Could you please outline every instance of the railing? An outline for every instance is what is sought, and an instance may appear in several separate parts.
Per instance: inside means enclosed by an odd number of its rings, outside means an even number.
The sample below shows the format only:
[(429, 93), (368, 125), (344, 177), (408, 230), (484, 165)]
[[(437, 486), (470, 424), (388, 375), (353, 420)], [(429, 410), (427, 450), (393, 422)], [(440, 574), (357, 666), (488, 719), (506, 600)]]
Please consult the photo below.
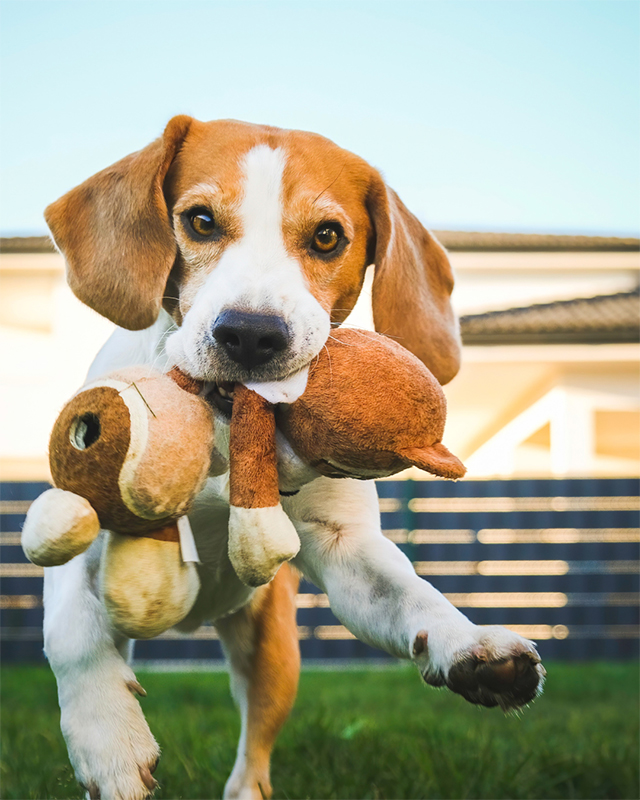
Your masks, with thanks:
[[(566, 480), (507, 480), (448, 482), (381, 481), (378, 485), (383, 530), (413, 561), (415, 569), (479, 624), (503, 624), (537, 641), (542, 656), (569, 659), (637, 658), (639, 650), (640, 563), (639, 486), (636, 479), (574, 479)], [(42, 661), (42, 570), (26, 561), (20, 546), (20, 531), (28, 505), (48, 485), (31, 483), (0, 484), (0, 611), (2, 654), (4, 661)], [(298, 596), (298, 631), (304, 659), (380, 659), (386, 656), (354, 639), (332, 614), (327, 597), (304, 581)], [(220, 660), (222, 655), (215, 628), (207, 625), (188, 637), (171, 631), (154, 640), (136, 643), (137, 660)]]

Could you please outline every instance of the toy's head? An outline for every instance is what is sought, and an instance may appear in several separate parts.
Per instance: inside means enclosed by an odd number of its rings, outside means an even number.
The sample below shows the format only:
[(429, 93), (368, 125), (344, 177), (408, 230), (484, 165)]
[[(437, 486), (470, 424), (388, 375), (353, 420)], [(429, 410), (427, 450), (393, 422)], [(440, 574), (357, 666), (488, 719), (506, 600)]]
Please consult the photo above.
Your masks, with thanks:
[[(50, 440), (50, 467), (55, 486), (85, 498), (95, 510), (102, 528), (129, 534), (145, 533), (183, 515), (212, 469), (212, 451), (215, 455), (214, 418), (209, 404), (196, 393), (197, 385), (186, 391), (169, 376), (138, 368), (111, 374), (80, 391), (66, 406), (56, 421)], [(214, 456), (214, 473), (219, 474), (226, 469), (226, 464)]]
[(141, 639), (155, 636), (183, 619), (195, 601), (200, 585), (195, 563), (181, 559), (182, 535), (191, 530), (184, 515), (209, 474), (221, 474), (228, 466), (215, 447), (214, 415), (208, 403), (199, 395), (202, 386), (175, 369), (167, 376), (139, 368), (109, 375), (80, 391), (64, 408), (54, 426), (50, 442), (50, 465), (55, 487), (42, 494), (30, 507), (22, 534), (23, 549), (30, 560), (43, 566), (61, 565), (88, 548), (103, 528), (109, 530), (104, 546), (99, 577), (100, 590), (112, 625), (128, 636)]
[(368, 331), (343, 328), (334, 331), (323, 350), (310, 368), (307, 389), (294, 404), (277, 406), (278, 426), (300, 458), (325, 476), (370, 479), (392, 475), (412, 465), (440, 477), (458, 479), (465, 474), (464, 465), (441, 443), (446, 419), (446, 401), (442, 388), (434, 376), (417, 358), (391, 339)]

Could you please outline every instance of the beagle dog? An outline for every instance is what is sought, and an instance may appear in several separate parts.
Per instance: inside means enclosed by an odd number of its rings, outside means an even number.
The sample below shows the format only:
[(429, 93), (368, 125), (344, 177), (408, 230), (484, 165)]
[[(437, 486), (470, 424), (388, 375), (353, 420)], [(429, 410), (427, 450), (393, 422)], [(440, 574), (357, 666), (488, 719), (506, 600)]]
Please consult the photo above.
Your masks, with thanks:
[[(286, 397), (329, 337), (332, 327), (343, 322), (356, 302), (368, 264), (376, 264), (372, 299), (375, 328), (409, 348), (444, 384), (458, 372), (461, 341), (449, 299), (454, 283), (446, 252), (369, 164), (318, 135), (232, 121), (202, 122), (180, 115), (169, 122), (162, 137), (97, 174), (49, 206), (45, 215), (56, 244), (66, 259), (69, 285), (83, 302), (120, 326), (98, 354), (87, 380), (126, 365), (178, 366), (194, 377), (214, 384), (221, 407), (232, 402), (234, 382), (269, 382)], [(401, 551), (382, 535), (375, 486), (371, 483), (302, 475), (300, 492), (282, 500), (302, 542), (300, 552), (265, 588), (253, 589), (238, 581), (227, 556), (228, 476), (210, 478), (190, 517), (200, 558), (201, 593), (180, 629), (193, 630), (206, 620), (214, 621), (230, 665), (233, 694), (243, 719), (237, 758), (224, 792), (225, 799), (271, 797), (270, 752), (295, 699), (300, 664), (295, 603), (299, 572), (328, 594), (334, 614), (362, 641), (415, 663), (427, 684), (452, 688), (471, 702), (508, 709), (526, 704), (539, 692), (545, 674), (532, 643), (499, 626), (476, 626), (415, 572)], [(66, 565), (44, 570), (45, 651), (57, 680), (63, 732), (76, 775), (91, 799), (138, 800), (152, 791), (159, 749), (133, 693), (144, 693), (128, 663), (131, 643), (110, 626), (97, 587), (102, 544), (100, 540)]]

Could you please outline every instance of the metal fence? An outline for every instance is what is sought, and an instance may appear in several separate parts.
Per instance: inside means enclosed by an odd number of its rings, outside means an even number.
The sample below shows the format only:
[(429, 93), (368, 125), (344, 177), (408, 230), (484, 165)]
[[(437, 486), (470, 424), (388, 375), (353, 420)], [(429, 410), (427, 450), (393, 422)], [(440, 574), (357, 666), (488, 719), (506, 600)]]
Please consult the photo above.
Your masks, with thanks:
[[(417, 573), (431, 582), (478, 624), (503, 624), (538, 642), (542, 657), (569, 659), (613, 659), (639, 656), (640, 487), (637, 479), (569, 479), (565, 480), (505, 480), (449, 482), (425, 481), (382, 481), (377, 484), (384, 532), (412, 559)], [(3, 661), (42, 661), (42, 570), (26, 561), (20, 546), (20, 531), (29, 503), (48, 486), (41, 483), (0, 483), (0, 616)], [(303, 659), (380, 659), (386, 656), (354, 639), (332, 614), (326, 596), (304, 581), (298, 596), (298, 628)], [(204, 626), (191, 636), (171, 632), (136, 645), (136, 660), (222, 660), (222, 654), (214, 627)]]

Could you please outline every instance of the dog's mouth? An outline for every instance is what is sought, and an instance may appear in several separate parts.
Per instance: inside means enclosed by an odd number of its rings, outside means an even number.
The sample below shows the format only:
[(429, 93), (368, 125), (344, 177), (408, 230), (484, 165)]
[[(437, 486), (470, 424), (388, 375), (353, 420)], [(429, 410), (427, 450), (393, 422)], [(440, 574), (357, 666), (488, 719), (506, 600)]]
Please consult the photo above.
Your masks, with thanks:
[[(287, 404), (294, 402), (303, 394), (306, 388), (309, 368), (305, 368), (277, 381), (265, 382), (248, 381), (244, 385), (249, 389), (256, 392), (272, 405)], [(232, 414), (235, 387), (237, 382), (227, 381), (219, 381), (207, 385), (205, 392), (207, 399), (214, 404), (216, 408), (229, 418)]]
[(232, 414), (235, 385), (235, 382), (226, 382), (215, 383), (211, 389), (207, 394), (207, 399), (214, 404), (216, 408), (226, 416), (230, 418)]

